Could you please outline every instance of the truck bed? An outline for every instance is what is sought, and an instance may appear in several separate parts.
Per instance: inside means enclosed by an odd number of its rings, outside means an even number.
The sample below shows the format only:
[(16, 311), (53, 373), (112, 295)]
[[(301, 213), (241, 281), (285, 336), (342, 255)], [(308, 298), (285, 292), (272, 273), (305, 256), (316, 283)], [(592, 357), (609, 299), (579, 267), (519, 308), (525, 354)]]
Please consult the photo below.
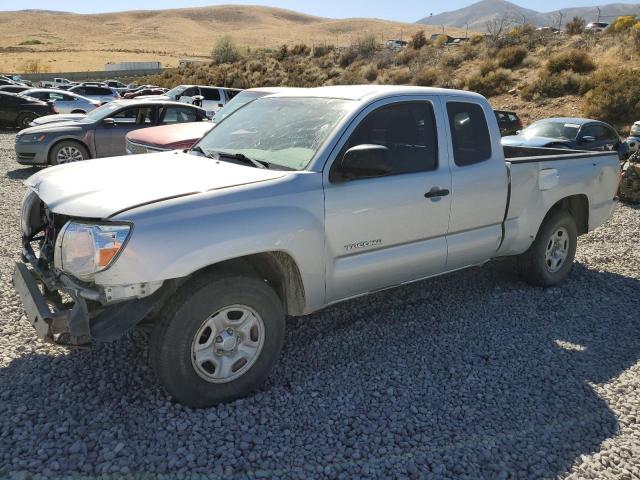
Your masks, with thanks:
[(613, 199), (616, 193), (620, 164), (617, 152), (613, 151), (598, 152), (543, 148), (505, 146), (504, 151), (509, 178), (508, 200), (503, 227), (503, 242), (498, 251), (498, 255), (516, 255), (524, 252), (532, 242), (545, 215), (558, 201), (568, 197), (573, 197), (577, 204), (583, 205), (587, 213), (587, 219), (581, 233), (585, 233), (602, 224), (610, 215), (615, 205)]

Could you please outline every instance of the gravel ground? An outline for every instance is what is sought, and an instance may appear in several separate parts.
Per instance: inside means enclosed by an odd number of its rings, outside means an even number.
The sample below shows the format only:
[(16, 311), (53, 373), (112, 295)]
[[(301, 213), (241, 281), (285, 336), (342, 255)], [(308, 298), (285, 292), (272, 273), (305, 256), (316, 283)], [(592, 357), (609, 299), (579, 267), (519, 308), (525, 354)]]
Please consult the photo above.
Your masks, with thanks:
[(546, 290), (526, 286), (500, 262), (343, 304), (300, 320), (290, 320), (283, 357), (264, 388), (252, 397), (215, 408), (195, 411), (171, 403), (159, 388), (147, 363), (146, 339), (140, 334), (75, 353), (38, 341), (9, 282), (19, 246), (19, 202), (24, 191), (20, 181), (33, 173), (13, 161), (13, 133), (0, 132), (0, 291), (0, 478), (107, 476), (124, 473), (131, 477), (322, 478), (640, 478), (640, 247), (640, 210), (620, 206), (607, 226), (580, 239), (575, 272), (563, 287)]

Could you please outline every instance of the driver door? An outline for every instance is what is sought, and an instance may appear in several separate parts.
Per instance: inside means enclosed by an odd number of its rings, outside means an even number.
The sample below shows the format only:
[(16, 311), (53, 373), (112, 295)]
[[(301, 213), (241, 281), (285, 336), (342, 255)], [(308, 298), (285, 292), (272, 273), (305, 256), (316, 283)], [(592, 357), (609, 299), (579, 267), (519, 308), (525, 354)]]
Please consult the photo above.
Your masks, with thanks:
[[(445, 270), (447, 255), (446, 237), (449, 221), (451, 180), (444, 128), (436, 128), (443, 120), (436, 117), (436, 98), (422, 97), (406, 97), (407, 101), (387, 100), (361, 114), (356, 126), (350, 128), (348, 139), (334, 159), (325, 181), (326, 275), (326, 293), (328, 303), (441, 273)], [(391, 171), (381, 176), (344, 179), (340, 178), (341, 160), (347, 150), (355, 146), (372, 144), (386, 147)], [(437, 191), (442, 194), (430, 197), (429, 193)]]

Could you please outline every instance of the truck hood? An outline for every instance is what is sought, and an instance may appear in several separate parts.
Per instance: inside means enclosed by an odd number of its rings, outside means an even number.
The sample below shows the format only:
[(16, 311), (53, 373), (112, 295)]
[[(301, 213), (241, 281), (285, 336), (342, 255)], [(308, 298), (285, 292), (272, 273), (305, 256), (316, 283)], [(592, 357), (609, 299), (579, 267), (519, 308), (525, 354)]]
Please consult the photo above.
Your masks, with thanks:
[(172, 198), (276, 179), (289, 174), (284, 171), (262, 169), (215, 160), (177, 151), (97, 159), (48, 168), (33, 175), (25, 181), (26, 185), (37, 192), (42, 201), (55, 213), (77, 217), (94, 218), (107, 218), (117, 213), (139, 206)]
[(515, 135), (511, 136), (504, 136), (501, 140), (502, 145), (509, 146), (518, 146), (539, 147), (543, 147), (550, 144), (565, 144), (569, 145), (570, 141), (556, 138), (544, 137), (527, 137), (520, 135)]

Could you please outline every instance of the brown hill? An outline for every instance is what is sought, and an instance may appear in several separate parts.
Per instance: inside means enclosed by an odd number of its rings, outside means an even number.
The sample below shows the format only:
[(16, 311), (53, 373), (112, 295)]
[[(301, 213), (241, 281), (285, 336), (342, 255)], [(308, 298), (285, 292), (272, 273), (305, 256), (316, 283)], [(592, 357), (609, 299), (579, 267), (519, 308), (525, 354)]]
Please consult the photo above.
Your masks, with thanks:
[[(181, 57), (207, 57), (217, 38), (229, 33), (239, 45), (251, 48), (277, 47), (285, 43), (327, 43), (340, 46), (356, 42), (359, 37), (370, 32), (382, 40), (401, 37), (406, 39), (418, 29), (424, 29), (427, 35), (441, 31), (440, 27), (434, 27), (373, 19), (331, 19), (313, 16), (287, 10), (267, 7), (223, 5), (219, 6), (151, 11), (132, 11), (89, 15), (57, 12), (35, 11), (0, 12), (0, 71), (22, 71), (27, 61), (39, 60), (49, 71), (78, 71), (103, 69), (105, 63), (129, 60), (160, 60), (164, 65), (175, 66)], [(453, 28), (446, 33), (459, 34), (461, 30)]]

